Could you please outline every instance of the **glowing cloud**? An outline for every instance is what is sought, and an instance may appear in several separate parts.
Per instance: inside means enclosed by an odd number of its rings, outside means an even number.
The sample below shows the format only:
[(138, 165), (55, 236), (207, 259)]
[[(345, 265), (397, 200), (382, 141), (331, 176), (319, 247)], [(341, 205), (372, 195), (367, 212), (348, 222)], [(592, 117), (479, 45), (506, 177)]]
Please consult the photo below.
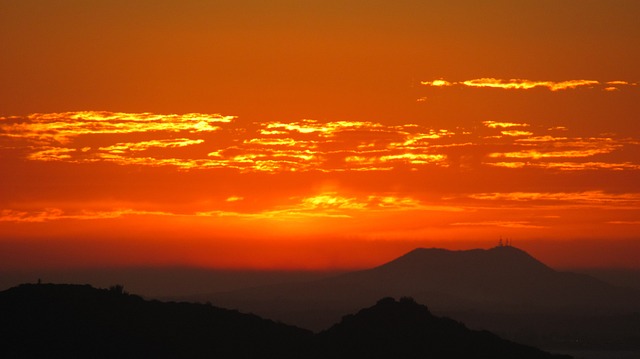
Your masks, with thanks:
[(504, 131), (501, 131), (501, 135), (502, 134), (506, 136), (518, 137), (523, 136), (529, 136), (533, 135), (533, 133), (528, 131), (514, 130), (508, 130)]
[(443, 87), (458, 86), (474, 88), (493, 88), (509, 90), (528, 90), (536, 88), (545, 88), (553, 92), (558, 91), (578, 88), (583, 87), (594, 88), (600, 86), (604, 86), (603, 90), (610, 91), (617, 90), (617, 86), (635, 86), (638, 84), (625, 81), (614, 81), (602, 82), (595, 80), (586, 80), (582, 79), (561, 81), (537, 81), (525, 79), (507, 79), (509, 80), (494, 78), (479, 78), (475, 79), (467, 80), (456, 82), (450, 82), (442, 79), (431, 81), (421, 81), (421, 85), (432, 87)]
[(543, 226), (531, 224), (529, 221), (485, 221), (481, 222), (457, 222), (450, 225), (455, 226), (475, 227), (473, 226), (492, 227), (512, 228), (521, 229), (540, 229), (545, 227)]
[(545, 193), (531, 192), (479, 193), (468, 196), (473, 199), (488, 201), (499, 201), (536, 202), (540, 205), (544, 204), (553, 205), (558, 202), (562, 202), (585, 205), (598, 206), (606, 206), (614, 208), (640, 208), (640, 194), (636, 193), (625, 193), (621, 194), (607, 193), (600, 191), (586, 191), (582, 192), (549, 192)]
[(46, 114), (33, 114), (24, 118), (16, 117), (0, 118), (4, 122), (0, 126), (0, 136), (24, 138), (49, 142), (54, 141), (61, 143), (67, 143), (71, 139), (83, 135), (142, 133), (165, 131), (170, 132), (184, 132), (192, 133), (217, 131), (221, 129), (217, 124), (230, 122), (236, 117), (230, 116), (195, 114), (173, 115), (159, 115), (147, 113), (132, 114), (134, 113), (93, 112), (79, 112), (54, 113)]
[(618, 81), (609, 81), (605, 83), (608, 85), (615, 85), (632, 86), (637, 86), (637, 83), (631, 83), (631, 82), (616, 80)]
[(589, 170), (593, 171), (600, 170), (610, 170), (614, 171), (633, 170), (640, 170), (640, 164), (634, 164), (629, 162), (619, 163), (595, 162), (487, 162), (486, 165), (497, 167), (512, 168), (524, 168), (524, 167), (556, 170), (565, 171), (584, 171)]
[(422, 86), (423, 85), (437, 87), (443, 87), (452, 86), (456, 83), (452, 83), (445, 80), (439, 79), (440, 80), (428, 81), (421, 81)]
[(130, 209), (119, 209), (107, 211), (102, 211), (84, 210), (71, 213), (59, 208), (46, 208), (39, 211), (22, 211), (7, 209), (0, 211), (0, 222), (34, 222), (38, 223), (50, 221), (65, 220), (85, 220), (108, 219), (115, 219), (130, 215), (140, 215), (167, 216), (174, 215), (171, 213), (156, 211), (145, 211)]
[(525, 90), (540, 87), (548, 88), (549, 90), (554, 91), (572, 89), (583, 86), (591, 86), (599, 84), (599, 81), (589, 80), (573, 80), (557, 82), (549, 81), (536, 81), (517, 79), (504, 80), (492, 78), (482, 78), (464, 81), (461, 83), (469, 87), (485, 87), (507, 89), (521, 89)]
[[(555, 136), (552, 131), (568, 131), (562, 126), (546, 129), (534, 128), (531, 124), (505, 121), (482, 121), (483, 127), (495, 133), (489, 135), (484, 131), (433, 129), (414, 124), (388, 125), (367, 121), (344, 121), (322, 122), (309, 119), (291, 122), (267, 122), (239, 128), (231, 116), (197, 114), (179, 115), (132, 114), (96, 112), (36, 114), (25, 118), (15, 117), (0, 118), (0, 137), (6, 145), (1, 151), (12, 151), (31, 161), (62, 162), (81, 164), (103, 162), (126, 166), (173, 167), (181, 171), (232, 169), (244, 173), (259, 172), (275, 174), (285, 172), (378, 172), (402, 169), (415, 171), (430, 168), (447, 168), (458, 163), (457, 159), (478, 155), (478, 148), (492, 148), (481, 163), (487, 166), (516, 169), (526, 167), (567, 171), (590, 170), (637, 170), (639, 165), (630, 159), (611, 161), (592, 157), (617, 153), (636, 142), (610, 137), (585, 137)], [(590, 160), (582, 162), (568, 162), (569, 158)]]
[(126, 143), (118, 143), (114, 145), (105, 147), (100, 147), (99, 150), (114, 153), (124, 153), (128, 151), (138, 152), (147, 150), (151, 148), (171, 148), (184, 147), (204, 143), (203, 139), (193, 140), (185, 138), (178, 139), (174, 139), (156, 140), (136, 142)]
[(520, 123), (503, 122), (489, 121), (483, 121), (482, 123), (486, 126), (490, 128), (501, 128), (522, 127), (528, 127), (529, 125), (530, 124)]

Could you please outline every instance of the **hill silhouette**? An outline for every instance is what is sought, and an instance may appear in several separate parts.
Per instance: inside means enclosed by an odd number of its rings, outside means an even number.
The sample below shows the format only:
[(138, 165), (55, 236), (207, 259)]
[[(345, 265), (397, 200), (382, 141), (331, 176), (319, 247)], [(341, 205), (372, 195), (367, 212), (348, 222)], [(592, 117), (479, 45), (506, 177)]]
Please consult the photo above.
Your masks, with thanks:
[[(428, 303), (433, 312), (461, 320), (475, 328), (489, 329), (509, 338), (535, 345), (630, 346), (636, 344), (638, 318), (633, 313), (640, 312), (640, 295), (637, 291), (613, 286), (587, 275), (556, 271), (519, 249), (511, 246), (500, 246), (495, 248), (458, 251), (433, 248), (418, 248), (392, 261), (374, 268), (310, 282), (267, 286), (195, 297), (191, 300), (210, 300), (218, 305), (253, 312), (263, 316), (317, 331), (328, 327), (346, 313), (352, 312), (382, 297), (412, 297), (422, 303)], [(597, 323), (608, 323), (604, 327)]]
[[(469, 309), (475, 309), (479, 307), (494, 308), (498, 307), (503, 311), (517, 311), (521, 309), (565, 312), (618, 312), (638, 307), (637, 296), (630, 290), (618, 288), (586, 275), (557, 271), (545, 265), (520, 249), (510, 246), (500, 246), (485, 250), (450, 251), (439, 249), (416, 249), (397, 259), (369, 271), (362, 272), (353, 276), (363, 281), (375, 281), (391, 290), (405, 292), (414, 291), (417, 297), (428, 297), (430, 292), (444, 293), (456, 299), (456, 309), (461, 309), (464, 304)], [(450, 303), (438, 303), (438, 307), (446, 310), (452, 307)]]
[(96, 289), (88, 285), (31, 284), (19, 286), (0, 292), (0, 346), (3, 358), (194, 358), (208, 357), (229, 358), (299, 358), (311, 343), (313, 334), (305, 330), (263, 319), (256, 316), (202, 304), (149, 301), (135, 295), (126, 294), (120, 286), (112, 289)]
[(320, 334), (263, 319), (256, 316), (219, 308), (204, 304), (150, 301), (126, 293), (120, 285), (109, 289), (97, 289), (87, 285), (26, 284), (0, 292), (0, 346), (3, 358), (67, 358), (76, 357), (99, 358), (295, 358), (299, 359), (340, 358), (450, 358), (454, 357), (475, 358), (519, 358), (526, 359), (561, 358), (536, 349), (504, 340), (490, 333), (469, 330), (463, 325), (450, 319), (433, 316), (425, 307), (409, 299), (395, 300), (391, 298), (382, 299), (374, 306), (343, 318), (341, 322)]
[(320, 342), (324, 357), (337, 358), (516, 358), (524, 359), (533, 358), (569, 358), (566, 356), (552, 355), (535, 348), (526, 346), (502, 339), (488, 331), (474, 331), (451, 319), (438, 317), (431, 314), (427, 307), (416, 303), (412, 298), (403, 297), (398, 301), (389, 297), (379, 300), (374, 306), (361, 310), (354, 315), (347, 315), (337, 324), (319, 334)]

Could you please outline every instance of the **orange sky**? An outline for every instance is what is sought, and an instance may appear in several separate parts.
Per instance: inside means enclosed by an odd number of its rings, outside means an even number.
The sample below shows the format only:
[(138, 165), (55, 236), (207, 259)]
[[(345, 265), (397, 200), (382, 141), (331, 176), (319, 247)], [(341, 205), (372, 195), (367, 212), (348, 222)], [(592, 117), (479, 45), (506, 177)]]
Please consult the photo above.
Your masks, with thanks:
[(640, 96), (639, 2), (635, 1), (357, 1), (4, 1), (0, 3), (0, 259), (2, 268), (146, 265), (187, 265), (229, 268), (355, 268), (377, 264), (418, 246), (465, 248), (494, 245), (502, 235), (556, 266), (636, 267), (640, 238)]

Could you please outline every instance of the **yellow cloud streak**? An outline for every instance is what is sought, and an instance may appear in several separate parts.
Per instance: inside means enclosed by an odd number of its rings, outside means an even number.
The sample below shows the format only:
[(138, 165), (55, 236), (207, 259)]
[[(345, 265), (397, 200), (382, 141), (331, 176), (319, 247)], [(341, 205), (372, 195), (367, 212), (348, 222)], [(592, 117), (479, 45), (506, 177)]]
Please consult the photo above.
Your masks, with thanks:
[(514, 130), (504, 130), (506, 131), (501, 131), (502, 134), (506, 136), (518, 137), (523, 136), (529, 136), (533, 135), (533, 133), (528, 131)]
[(150, 148), (173, 148), (184, 147), (204, 143), (202, 139), (195, 140), (184, 138), (174, 139), (156, 140), (136, 142), (120, 143), (110, 146), (100, 147), (99, 150), (113, 153), (124, 153), (128, 151), (138, 152), (147, 150)]
[(439, 79), (440, 80), (428, 81), (421, 81), (422, 86), (423, 85), (437, 87), (443, 87), (452, 86), (456, 83), (452, 83), (445, 80)]
[(296, 132), (306, 134), (316, 133), (324, 137), (328, 137), (333, 135), (337, 132), (348, 130), (361, 129), (381, 128), (383, 126), (379, 124), (370, 122), (350, 121), (340, 121), (321, 123), (315, 120), (306, 119), (301, 121), (288, 123), (278, 122), (271, 122), (266, 124), (266, 134), (272, 131), (285, 132)]
[(55, 147), (51, 147), (47, 146), (36, 152), (30, 154), (26, 157), (31, 160), (46, 161), (61, 161), (70, 160), (72, 157), (72, 153), (76, 152), (76, 149), (69, 148)]
[(488, 157), (495, 158), (504, 158), (527, 159), (563, 158), (577, 158), (595, 156), (593, 155), (610, 153), (613, 150), (609, 148), (599, 148), (595, 149), (569, 150), (563, 151), (541, 152), (537, 150), (525, 150), (516, 152), (496, 153), (491, 153)]
[(484, 87), (506, 89), (524, 89), (522, 90), (532, 89), (538, 87), (543, 87), (553, 91), (572, 89), (583, 86), (589, 86), (598, 85), (600, 81), (590, 80), (573, 80), (557, 82), (549, 81), (535, 81), (520, 79), (515, 79), (505, 80), (493, 78), (482, 78), (464, 81), (461, 83), (469, 87)]
[(611, 85), (619, 85), (632, 86), (636, 86), (639, 84), (635, 83), (628, 82), (626, 81), (617, 80), (615, 81), (610, 81), (606, 82), (606, 84)]
[[(69, 212), (59, 208), (47, 208), (35, 211), (23, 211), (7, 209), (0, 211), (0, 222), (43, 222), (59, 220), (89, 220), (114, 219), (129, 216), (168, 216), (191, 217), (235, 217), (257, 219), (271, 219), (280, 220), (296, 218), (317, 217), (350, 218), (360, 213), (392, 212), (403, 211), (427, 211), (454, 212), (465, 211), (459, 207), (439, 205), (430, 205), (409, 196), (398, 196), (394, 194), (373, 194), (364, 196), (344, 195), (337, 192), (322, 192), (315, 195), (305, 197), (289, 198), (295, 201), (288, 205), (280, 205), (273, 208), (251, 212), (240, 212), (221, 209), (215, 209), (190, 213), (175, 213), (163, 211), (153, 211), (139, 210), (130, 208), (109, 210), (88, 210)], [(244, 200), (244, 197), (232, 196), (222, 201), (227, 204)]]
[(483, 121), (482, 123), (486, 126), (490, 128), (501, 128), (522, 127), (527, 127), (531, 125), (524, 123), (501, 122), (493, 121)]
[(475, 226), (488, 227), (499, 227), (503, 228), (526, 229), (539, 229), (547, 227), (532, 224), (528, 221), (483, 221), (479, 222), (458, 222), (449, 224), (452, 226), (460, 226), (471, 227)]
[(595, 162), (538, 162), (534, 163), (530, 162), (497, 162), (493, 163), (486, 163), (484, 164), (497, 167), (512, 168), (522, 168), (527, 167), (558, 170), (565, 171), (601, 170), (611, 170), (615, 171), (630, 170), (640, 170), (640, 164), (634, 164), (629, 162), (619, 163)]
[[(628, 140), (619, 140), (612, 138), (577, 138), (553, 136), (526, 123), (503, 121), (483, 121), (483, 126), (500, 131), (498, 136), (481, 136), (460, 128), (454, 132), (444, 129), (427, 129), (416, 124), (390, 125), (364, 121), (339, 121), (323, 123), (313, 120), (261, 123), (254, 129), (228, 127), (233, 137), (221, 143), (231, 143), (218, 147), (219, 142), (211, 141), (210, 132), (217, 131), (218, 126), (213, 124), (231, 122), (234, 116), (208, 115), (167, 115), (82, 112), (74, 113), (30, 115), (29, 119), (5, 118), (0, 121), (0, 136), (9, 136), (10, 148), (21, 149), (28, 160), (82, 163), (108, 162), (120, 165), (148, 166), (153, 167), (170, 166), (180, 170), (195, 170), (228, 168), (244, 172), (263, 172), (272, 173), (304, 171), (336, 172), (353, 171), (385, 171), (410, 166), (413, 171), (426, 166), (449, 167), (456, 157), (450, 157), (449, 151), (474, 153), (475, 149), (491, 143), (493, 150), (486, 158), (499, 161), (482, 163), (488, 166), (511, 168), (531, 167), (564, 170), (598, 169), (605, 170), (639, 169), (633, 162), (619, 162), (611, 163), (591, 161), (583, 164), (556, 160), (564, 158), (584, 158), (611, 153), (633, 143)], [(94, 136), (112, 132), (108, 131), (135, 131), (144, 131), (144, 140), (102, 144), (98, 147), (87, 146)], [(198, 145), (198, 151), (181, 151), (177, 157), (171, 150)], [(54, 138), (66, 138), (67, 145), (62, 146)], [(44, 137), (41, 133), (49, 124), (53, 124)], [(100, 136), (100, 143), (115, 136)], [(34, 132), (27, 132), (28, 125), (36, 126)], [(73, 133), (66, 126), (82, 130)], [(185, 137), (174, 138), (176, 131)]]
[[(594, 87), (602, 84), (601, 82), (594, 80), (586, 80), (582, 79), (562, 81), (537, 81), (525, 79), (507, 79), (490, 78), (486, 77), (456, 82), (450, 82), (442, 79), (431, 81), (421, 81), (420, 83), (425, 86), (436, 87), (441, 87), (460, 86), (476, 88), (494, 88), (510, 90), (528, 90), (536, 88), (546, 88), (553, 92), (562, 90), (573, 89), (580, 87)], [(610, 81), (603, 84), (609, 85), (626, 85), (633, 86), (637, 84), (622, 81)]]
[(542, 193), (538, 192), (511, 192), (481, 193), (470, 195), (469, 198), (480, 200), (499, 201), (537, 201), (560, 202), (569, 202), (594, 205), (615, 205), (616, 207), (629, 206), (636, 208), (640, 208), (640, 193), (630, 193), (618, 194), (606, 193), (602, 191), (586, 191), (582, 192), (546, 192)]
[(236, 117), (232, 116), (197, 114), (171, 115), (159, 115), (148, 113), (128, 113), (94, 112), (88, 111), (84, 112), (74, 112), (43, 114), (34, 114), (27, 116), (26, 120), (18, 121), (17, 117), (4, 118), (0, 119), (12, 122), (4, 124), (0, 123), (0, 129), (4, 136), (46, 141), (55, 141), (61, 143), (68, 143), (72, 138), (84, 135), (140, 133), (165, 131), (170, 132), (187, 132), (192, 133), (217, 131), (221, 128), (216, 124), (230, 122)]
[(367, 213), (401, 211), (432, 211), (453, 212), (464, 211), (463, 207), (428, 205), (416, 199), (409, 197), (400, 197), (392, 195), (371, 195), (364, 197), (345, 196), (334, 192), (325, 192), (317, 195), (301, 198), (298, 203), (256, 213), (243, 213), (218, 211), (206, 212), (198, 212), (198, 216), (234, 216), (258, 219), (267, 219), (286, 220), (298, 218), (315, 217), (346, 218), (350, 218), (359, 213)]
[(88, 220), (111, 219), (119, 218), (130, 215), (142, 215), (165, 216), (176, 215), (168, 212), (156, 211), (144, 211), (129, 209), (120, 209), (108, 211), (98, 211), (84, 210), (78, 213), (70, 214), (59, 208), (47, 208), (43, 210), (34, 212), (10, 210), (11, 209), (0, 210), (0, 222), (25, 222), (36, 223), (59, 220)]

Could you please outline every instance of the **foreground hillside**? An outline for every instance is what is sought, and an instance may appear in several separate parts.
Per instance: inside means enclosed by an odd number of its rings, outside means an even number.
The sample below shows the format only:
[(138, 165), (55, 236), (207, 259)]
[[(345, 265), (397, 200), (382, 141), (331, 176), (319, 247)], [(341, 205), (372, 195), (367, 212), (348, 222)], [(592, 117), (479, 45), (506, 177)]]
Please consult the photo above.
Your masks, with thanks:
[(417, 304), (413, 299), (405, 298), (396, 301), (392, 298), (385, 298), (378, 301), (375, 306), (361, 310), (357, 314), (345, 316), (340, 322), (318, 335), (325, 358), (472, 358), (517, 358), (521, 359), (546, 358), (565, 358), (546, 353), (538, 349), (507, 341), (489, 332), (470, 330), (460, 323), (448, 318), (437, 317), (431, 314), (426, 306)]
[(258, 354), (277, 358), (298, 358), (300, 352), (309, 345), (312, 335), (308, 331), (262, 319), (254, 315), (249, 315), (205, 305), (148, 301), (137, 296), (124, 293), (120, 288), (96, 289), (88, 285), (69, 285), (35, 284), (16, 287), (0, 293), (0, 340), (4, 358), (39, 358), (62, 357), (107, 358), (190, 358), (204, 357), (249, 358)]
[(344, 318), (341, 322), (319, 334), (246, 314), (202, 304), (150, 301), (125, 293), (120, 286), (109, 289), (96, 289), (87, 285), (28, 284), (0, 292), (0, 344), (3, 358), (206, 358), (425, 358), (506, 358), (537, 359), (557, 357), (534, 348), (507, 341), (487, 332), (473, 331), (452, 320), (434, 316), (424, 307), (407, 298), (398, 302), (390, 298), (379, 301), (376, 305)]

